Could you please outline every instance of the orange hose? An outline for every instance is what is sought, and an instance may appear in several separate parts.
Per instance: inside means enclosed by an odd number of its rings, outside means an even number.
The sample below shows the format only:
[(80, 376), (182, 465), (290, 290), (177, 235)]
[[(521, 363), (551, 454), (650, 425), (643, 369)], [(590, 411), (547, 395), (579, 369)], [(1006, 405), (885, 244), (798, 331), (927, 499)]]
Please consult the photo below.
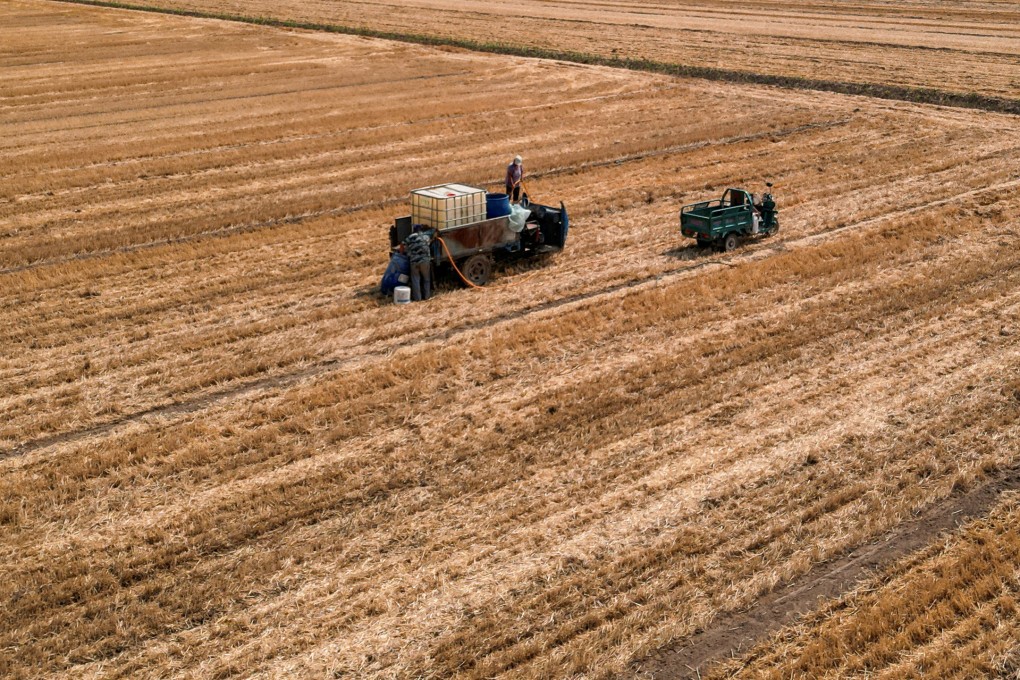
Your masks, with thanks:
[(440, 243), (448, 258), (450, 263), (454, 270), (465, 284), (472, 288), (478, 289), (480, 287), (467, 279), (458, 268), (444, 240), (437, 234), (436, 238)]
[(538, 275), (541, 272), (535, 271), (528, 275), (524, 279), (503, 284), (501, 287), (505, 288), (508, 287), (513, 287), (524, 283)]
[[(436, 238), (440, 243), (447, 256), (451, 266), (465, 284), (474, 289), (480, 289), (481, 287), (468, 280), (462, 273), (457, 266), (445, 242), (438, 234)], [(512, 287), (526, 282), (535, 276), (537, 276), (539, 272), (536, 271), (521, 280), (503, 284), (502, 288)]]
[[(463, 282), (471, 288), (480, 289), (481, 287), (468, 280), (458, 268), (444, 240), (437, 233), (436, 237), (445, 252), (451, 266)], [(540, 272), (532, 272), (530, 275), (519, 281), (504, 284), (500, 287), (512, 287), (526, 282), (538, 274)], [(530, 202), (531, 198), (528, 192), (522, 176), (522, 178), (519, 183), (522, 191), (522, 195), (527, 195)]]

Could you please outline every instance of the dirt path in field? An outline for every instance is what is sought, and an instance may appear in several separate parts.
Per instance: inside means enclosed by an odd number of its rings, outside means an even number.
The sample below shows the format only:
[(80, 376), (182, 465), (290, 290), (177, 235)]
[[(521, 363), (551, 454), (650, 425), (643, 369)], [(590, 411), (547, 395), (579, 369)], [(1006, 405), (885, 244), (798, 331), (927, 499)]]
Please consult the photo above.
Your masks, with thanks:
[(688, 262), (675, 268), (602, 288), (544, 302), (504, 315), (449, 326), (440, 332), (413, 338), (403, 335), (354, 356), (326, 359), (296, 371), (252, 380), (176, 403), (156, 406), (132, 413), (112, 421), (77, 430), (39, 438), (0, 453), (0, 460), (32, 453), (54, 445), (78, 442), (90, 437), (107, 434), (126, 426), (146, 420), (178, 417), (198, 412), (214, 404), (267, 390), (285, 388), (326, 373), (392, 354), (396, 346), (415, 352), (429, 345), (442, 345), (457, 337), (531, 316), (575, 305), (583, 306), (597, 300), (648, 286), (671, 282), (709, 267), (736, 266), (741, 262), (757, 260), (778, 252), (807, 246), (851, 230), (858, 230), (928, 209), (936, 208), (979, 195), (1020, 186), (1020, 179), (1016, 179), (878, 216), (856, 223), (794, 239), (780, 240), (731, 254), (714, 256), (695, 263)]
[(925, 512), (917, 520), (903, 524), (882, 538), (862, 546), (838, 558), (817, 565), (809, 572), (760, 599), (749, 609), (723, 614), (710, 627), (677, 646), (661, 649), (635, 665), (635, 678), (692, 679), (701, 677), (701, 670), (721, 659), (744, 653), (760, 640), (803, 614), (815, 609), (819, 599), (836, 598), (879, 571), (935, 540), (943, 532), (954, 530), (971, 519), (983, 516), (998, 502), (1003, 493), (1020, 489), (1020, 466), (1000, 472), (993, 481), (969, 492), (959, 492)]

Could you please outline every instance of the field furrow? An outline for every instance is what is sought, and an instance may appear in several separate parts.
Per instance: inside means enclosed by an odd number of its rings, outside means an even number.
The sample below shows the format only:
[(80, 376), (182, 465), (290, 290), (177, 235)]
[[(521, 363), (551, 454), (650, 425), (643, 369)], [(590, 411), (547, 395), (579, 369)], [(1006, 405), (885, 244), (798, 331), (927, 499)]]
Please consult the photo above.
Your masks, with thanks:
[[(1014, 116), (877, 99), (714, 82), (364, 38), (30, 0), (0, 6), (0, 21), (17, 28), (0, 51), (0, 148), (0, 562), (0, 675), (7, 677), (615, 677), (833, 558), (901, 527), (919, 513), (1016, 465), (1020, 376), (1020, 125)], [(1001, 665), (1009, 641), (1008, 502), (979, 529), (908, 559), (878, 590), (848, 596), (718, 673), (787, 674), (781, 663), (830, 672), (875, 668), (892, 677), (943, 664), (947, 678)], [(786, 44), (844, 51), (849, 69), (862, 54), (889, 58), (891, 47), (923, 51), (936, 70), (963, 54), (983, 65), (1009, 56), (1015, 39), (1010, 8), (968, 2), (929, 21), (925, 6), (866, 3), (828, 15), (809, 2), (778, 7), (764, 0), (750, 4), (523, 3), (519, 27), (569, 27), (562, 44), (614, 25), (609, 45), (633, 32), (680, 31), (692, 41), (721, 39), (714, 26), (728, 17), (740, 50), (771, 39), (750, 29), (770, 10)], [(415, 187), (455, 180), (497, 189), (511, 155), (524, 154), (529, 191), (538, 202), (566, 205), (572, 222), (564, 252), (499, 264), (486, 288), (466, 289), (443, 277), (433, 300), (400, 307), (375, 293), (388, 257), (388, 229)], [(783, 223), (779, 234), (725, 254), (695, 247), (677, 234), (678, 207), (741, 186), (758, 191), (775, 181)], [(880, 590), (922, 588), (930, 570), (970, 565), (953, 592), (930, 589), (909, 625)], [(367, 25), (401, 31), (404, 4), (304, 4), (307, 17), (357, 10)], [(430, 19), (456, 17), (463, 37), (507, 7), (420, 1)], [(881, 611), (887, 644), (868, 648), (852, 612), (866, 604)], [(833, 665), (834, 636), (846, 636), (840, 664)], [(1006, 91), (992, 70), (981, 86)], [(933, 36), (945, 28), (955, 35), (937, 48)]]
[(705, 677), (787, 677), (790, 673), (821, 678), (835, 678), (863, 672), (882, 678), (931, 676), (950, 678), (980, 678), (1007, 677), (1016, 670), (1016, 618), (1018, 540), (1016, 532), (1017, 506), (1015, 493), (1004, 498), (988, 517), (900, 562), (836, 602), (826, 603), (819, 611), (748, 654), (745, 658), (722, 665)]

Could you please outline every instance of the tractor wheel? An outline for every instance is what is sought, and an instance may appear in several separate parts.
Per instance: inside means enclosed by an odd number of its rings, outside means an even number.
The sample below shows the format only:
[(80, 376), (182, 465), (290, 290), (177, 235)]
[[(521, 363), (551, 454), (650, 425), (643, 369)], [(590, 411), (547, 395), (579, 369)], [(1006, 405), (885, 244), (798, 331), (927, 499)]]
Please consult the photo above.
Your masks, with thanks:
[(737, 239), (736, 234), (730, 233), (724, 237), (722, 244), (722, 250), (725, 252), (729, 252), (735, 250), (737, 246)]
[(477, 254), (468, 258), (461, 264), (460, 269), (463, 276), (475, 286), (483, 286), (488, 282), (492, 267), (492, 259), (487, 255), (481, 254)]

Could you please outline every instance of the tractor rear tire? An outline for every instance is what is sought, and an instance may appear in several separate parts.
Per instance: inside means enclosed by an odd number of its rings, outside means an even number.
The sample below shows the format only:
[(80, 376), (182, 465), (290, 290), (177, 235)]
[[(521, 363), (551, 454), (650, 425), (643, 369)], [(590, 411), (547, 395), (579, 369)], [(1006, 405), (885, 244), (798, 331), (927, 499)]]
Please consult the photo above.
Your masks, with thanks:
[(736, 249), (737, 245), (737, 238), (734, 232), (726, 235), (723, 239), (722, 244), (722, 250), (725, 252), (730, 252)]
[(476, 254), (463, 261), (460, 267), (461, 272), (466, 280), (475, 286), (484, 286), (488, 282), (492, 268), (492, 261), (490, 255), (480, 254)]

